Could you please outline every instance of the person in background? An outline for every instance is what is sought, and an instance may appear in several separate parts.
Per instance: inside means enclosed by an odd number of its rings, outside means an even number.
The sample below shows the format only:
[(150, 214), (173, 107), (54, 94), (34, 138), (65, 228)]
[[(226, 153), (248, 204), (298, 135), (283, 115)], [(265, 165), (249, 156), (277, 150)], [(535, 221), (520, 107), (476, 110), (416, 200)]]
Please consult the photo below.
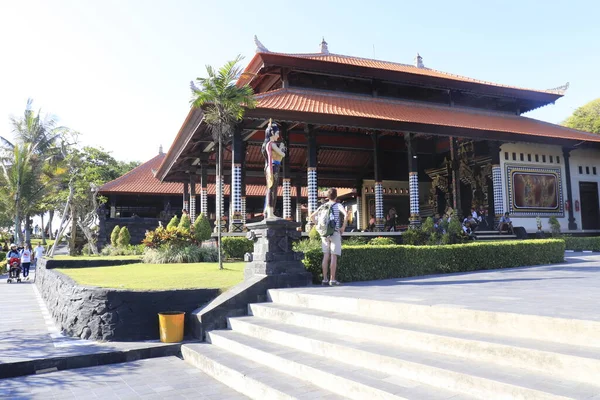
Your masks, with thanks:
[(33, 251), (33, 264), (34, 268), (38, 268), (37, 267), (39, 260), (41, 260), (44, 254), (44, 249), (43, 247), (39, 242)]
[(23, 247), (23, 250), (20, 252), (21, 256), (21, 264), (23, 271), (23, 277), (25, 280), (29, 280), (29, 272), (31, 263), (32, 255), (31, 250), (29, 244), (26, 243)]
[(508, 232), (506, 233), (512, 234), (513, 232), (513, 228), (511, 219), (509, 218), (509, 214), (507, 211), (501, 218), (498, 225), (498, 230), (500, 234), (501, 234), (504, 229)]

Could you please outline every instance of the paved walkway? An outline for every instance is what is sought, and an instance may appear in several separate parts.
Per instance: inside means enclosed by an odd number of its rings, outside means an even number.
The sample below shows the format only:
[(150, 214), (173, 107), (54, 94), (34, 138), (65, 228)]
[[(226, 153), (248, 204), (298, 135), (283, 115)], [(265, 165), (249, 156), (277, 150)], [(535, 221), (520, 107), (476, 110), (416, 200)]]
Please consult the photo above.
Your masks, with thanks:
[(158, 399), (200, 399), (229, 400), (246, 399), (246, 397), (204, 374), (198, 369), (175, 357), (163, 357), (132, 362), (72, 370), (10, 379), (0, 380), (0, 399)]
[(5, 274), (0, 276), (0, 364), (36, 359), (110, 352), (117, 350), (127, 350), (163, 346), (159, 341), (133, 342), (116, 342), (102, 343), (63, 336), (55, 325), (34, 283), (35, 271), (31, 271), (29, 282), (7, 284)]
[(600, 255), (592, 253), (566, 253), (566, 263), (535, 267), (515, 268), (482, 272), (476, 272), (354, 283), (332, 288), (315, 287), (290, 289), (289, 291), (326, 293), (333, 296), (362, 298), (428, 305), (448, 306), (489, 311), (498, 311), (554, 317), (600, 321)]

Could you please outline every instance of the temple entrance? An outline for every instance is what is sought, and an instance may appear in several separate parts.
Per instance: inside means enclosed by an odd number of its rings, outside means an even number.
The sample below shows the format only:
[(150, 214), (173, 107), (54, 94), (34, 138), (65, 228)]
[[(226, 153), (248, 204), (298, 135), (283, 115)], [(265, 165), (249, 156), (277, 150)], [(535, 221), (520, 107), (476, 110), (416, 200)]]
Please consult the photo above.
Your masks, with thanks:
[(595, 182), (579, 182), (581, 205), (582, 225), (582, 229), (600, 229), (600, 209), (598, 191), (598, 184)]

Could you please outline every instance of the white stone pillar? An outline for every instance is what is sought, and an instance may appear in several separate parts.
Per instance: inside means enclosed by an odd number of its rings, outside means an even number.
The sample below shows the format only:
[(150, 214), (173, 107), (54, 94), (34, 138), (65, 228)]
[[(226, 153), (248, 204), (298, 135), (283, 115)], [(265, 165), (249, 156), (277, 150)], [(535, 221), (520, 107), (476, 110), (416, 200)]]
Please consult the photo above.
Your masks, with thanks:
[(418, 172), (409, 172), (409, 183), (410, 205), (410, 225), (420, 225), (419, 195), (419, 191)]
[(492, 176), (494, 199), (494, 203), (495, 221), (497, 222), (504, 213), (504, 204), (502, 192), (502, 182), (501, 165), (492, 165)]
[(375, 210), (376, 226), (376, 230), (380, 232), (384, 230), (385, 222), (384, 216), (383, 199), (383, 191), (382, 182), (375, 182)]
[(242, 168), (241, 164), (233, 164), (232, 169), (231, 196), (231, 209), (230, 232), (243, 232), (244, 218), (242, 212)]
[(317, 208), (318, 185), (317, 184), (317, 171), (315, 167), (309, 167), (307, 172), (308, 192), (308, 214), (311, 215)]
[(291, 203), (291, 180), (288, 178), (284, 178), (283, 181), (283, 218), (288, 220), (292, 220)]

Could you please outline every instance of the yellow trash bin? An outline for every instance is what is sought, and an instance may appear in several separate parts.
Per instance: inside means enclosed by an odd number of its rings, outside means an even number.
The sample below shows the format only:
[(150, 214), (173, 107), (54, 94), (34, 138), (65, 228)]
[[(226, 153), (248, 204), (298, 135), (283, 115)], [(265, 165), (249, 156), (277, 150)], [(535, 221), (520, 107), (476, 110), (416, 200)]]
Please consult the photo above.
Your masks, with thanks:
[(174, 343), (183, 341), (184, 329), (184, 318), (185, 312), (177, 311), (172, 311), (170, 312), (162, 312), (158, 314), (159, 318), (159, 323), (160, 341), (164, 343)]

